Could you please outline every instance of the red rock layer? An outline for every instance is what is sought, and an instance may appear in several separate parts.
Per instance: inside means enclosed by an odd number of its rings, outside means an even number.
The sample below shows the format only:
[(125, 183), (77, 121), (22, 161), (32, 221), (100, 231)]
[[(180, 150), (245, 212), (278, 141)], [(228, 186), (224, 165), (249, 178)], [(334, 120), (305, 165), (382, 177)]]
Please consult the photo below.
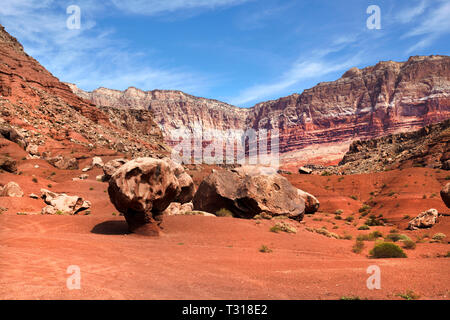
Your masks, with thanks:
[(218, 101), (194, 97), (179, 91), (168, 91), (158, 90), (145, 92), (132, 87), (122, 92), (103, 88), (87, 93), (70, 84), (72, 90), (80, 96), (90, 100), (95, 104), (127, 108), (148, 109), (152, 111), (165, 136), (169, 138), (174, 129), (185, 128), (193, 132), (199, 129), (216, 129), (220, 131), (252, 128), (256, 130), (267, 129), (280, 129), (280, 152), (285, 153), (300, 150), (308, 146), (318, 144), (334, 144), (355, 139), (377, 137), (393, 133), (415, 129), (450, 118), (450, 57), (446, 56), (411, 57), (407, 62), (381, 62), (374, 66), (361, 69), (353, 68), (346, 72), (339, 80), (319, 84), (301, 94), (294, 94), (277, 100), (260, 103), (249, 109), (240, 109)]

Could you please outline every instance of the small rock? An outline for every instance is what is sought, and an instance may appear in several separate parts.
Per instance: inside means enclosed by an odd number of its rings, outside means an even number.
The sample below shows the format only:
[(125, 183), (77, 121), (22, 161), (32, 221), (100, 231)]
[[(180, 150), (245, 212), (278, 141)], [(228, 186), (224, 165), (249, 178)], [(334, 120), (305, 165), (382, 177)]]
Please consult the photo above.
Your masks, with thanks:
[(3, 197), (22, 197), (24, 193), (18, 184), (14, 182), (10, 182), (4, 186), (0, 192), (0, 196)]
[(438, 215), (438, 211), (435, 209), (430, 209), (428, 210), (423, 212), (413, 219), (408, 223), (408, 229), (413, 230), (420, 228), (428, 228), (433, 226), (437, 221)]

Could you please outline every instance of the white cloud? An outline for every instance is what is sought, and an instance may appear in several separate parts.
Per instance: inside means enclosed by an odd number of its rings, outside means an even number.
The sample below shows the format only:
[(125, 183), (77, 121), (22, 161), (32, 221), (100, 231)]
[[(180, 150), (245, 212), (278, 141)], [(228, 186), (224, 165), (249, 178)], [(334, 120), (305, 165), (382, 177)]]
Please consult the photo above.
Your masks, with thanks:
[(82, 11), (82, 24), (80, 30), (70, 30), (66, 28), (66, 5), (72, 4), (72, 1), (38, 0), (3, 0), (0, 9), (0, 22), (5, 26), (6, 30), (21, 41), (26, 51), (62, 81), (72, 82), (86, 90), (91, 90), (101, 86), (124, 90), (131, 85), (145, 90), (156, 89), (176, 89), (192, 92), (196, 94), (204, 93), (213, 81), (202, 74), (182, 68), (169, 67), (148, 53), (138, 52), (123, 39), (114, 38), (114, 30), (97, 28), (94, 18), (96, 13), (106, 9), (90, 1), (78, 1)]
[(416, 16), (421, 15), (420, 23), (419, 23), (403, 36), (407, 38), (420, 36), (424, 37), (407, 50), (408, 55), (416, 50), (428, 47), (435, 41), (444, 35), (450, 33), (450, 3), (448, 0), (442, 1), (437, 1), (441, 4), (436, 6), (432, 9), (430, 9), (424, 14), (425, 7), (423, 10), (416, 10)]
[(113, 4), (123, 11), (135, 14), (149, 15), (153, 15), (181, 10), (200, 9), (214, 9), (220, 7), (233, 6), (241, 4), (252, 0), (130, 0), (126, 1), (120, 0), (111, 0)]

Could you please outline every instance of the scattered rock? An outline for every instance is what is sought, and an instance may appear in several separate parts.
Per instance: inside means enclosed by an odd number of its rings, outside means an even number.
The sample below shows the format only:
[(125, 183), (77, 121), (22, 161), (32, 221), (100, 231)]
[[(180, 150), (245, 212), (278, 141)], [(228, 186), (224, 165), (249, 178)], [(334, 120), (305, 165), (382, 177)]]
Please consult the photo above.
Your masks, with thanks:
[(309, 168), (304, 167), (300, 167), (298, 170), (299, 173), (302, 174), (312, 174), (313, 170)]
[(163, 212), (162, 214), (165, 215), (169, 216), (176, 215), (185, 215), (187, 211), (188, 212), (193, 210), (193, 206), (192, 202), (187, 202), (189, 203), (182, 204), (178, 202), (172, 202)]
[(41, 197), (48, 206), (44, 207), (41, 213), (44, 214), (68, 214), (72, 215), (77, 214), (82, 211), (89, 209), (91, 207), (91, 203), (78, 196), (69, 196), (65, 194), (61, 194), (55, 193), (45, 189), (41, 189)]
[(58, 157), (50, 158), (46, 159), (48, 163), (49, 163), (53, 166), (59, 169), (66, 170), (76, 170), (79, 168), (78, 165), (78, 161), (74, 158), (68, 158), (61, 156), (56, 156)]
[(429, 228), (433, 226), (437, 221), (438, 215), (438, 211), (435, 209), (430, 209), (421, 213), (415, 218), (409, 222), (408, 227), (408, 229), (413, 230), (420, 228)]
[(91, 165), (91, 169), (96, 167), (101, 168), (105, 165), (104, 164), (101, 158), (96, 156), (97, 157), (93, 157)]
[(200, 185), (194, 197), (193, 201), (195, 210), (204, 211), (214, 213), (222, 209), (228, 209), (235, 217), (248, 218), (252, 218), (257, 215), (284, 216), (302, 221), (305, 210), (305, 201), (299, 196), (296, 188), (292, 186), (288, 180), (280, 175), (270, 168), (245, 166), (231, 171), (215, 171), (206, 178)]
[(22, 197), (24, 193), (18, 184), (14, 182), (8, 182), (0, 191), (0, 196), (3, 197)]
[(35, 199), (39, 199), (39, 196), (33, 193), (29, 195), (30, 198)]
[(26, 150), (30, 155), (35, 156), (40, 156), (40, 154), (38, 150), (38, 146), (33, 144), (31, 144), (26, 147)]
[(447, 183), (442, 189), (440, 192), (441, 197), (443, 201), (448, 208), (450, 208), (450, 183)]
[(89, 175), (87, 174), (84, 174), (80, 175), (79, 179), (81, 180), (85, 180), (89, 178)]
[(6, 172), (15, 173), (17, 172), (17, 161), (9, 157), (0, 156), (0, 169), (6, 171)]

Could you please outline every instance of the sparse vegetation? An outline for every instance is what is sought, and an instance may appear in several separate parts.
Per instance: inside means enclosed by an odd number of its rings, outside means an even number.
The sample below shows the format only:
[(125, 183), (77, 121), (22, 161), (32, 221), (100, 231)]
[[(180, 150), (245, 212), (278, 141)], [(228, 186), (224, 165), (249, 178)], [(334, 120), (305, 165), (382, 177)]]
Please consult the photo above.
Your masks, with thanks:
[(33, 177), (32, 180), (32, 182), (37, 183), (38, 181), (39, 180), (35, 177)]
[(231, 211), (225, 208), (223, 208), (219, 210), (215, 213), (216, 216), (221, 217), (233, 217), (233, 215)]
[(297, 233), (297, 229), (291, 225), (283, 221), (277, 223), (269, 229), (271, 230), (269, 231), (276, 233), (280, 232), (293, 233)]
[(403, 248), (406, 249), (412, 250), (416, 248), (416, 243), (414, 241), (410, 240), (404, 240), (403, 243)]
[(446, 238), (446, 235), (442, 233), (437, 233), (433, 235), (432, 240), (439, 241), (444, 240), (442, 239)]
[(359, 227), (358, 230), (369, 230), (370, 228), (370, 227), (366, 225), (363, 225)]
[(385, 220), (382, 216), (370, 215), (368, 219), (367, 219), (365, 224), (369, 226), (383, 226), (385, 224)]
[(375, 244), (374, 248), (370, 251), (370, 255), (374, 258), (406, 258), (407, 256), (402, 249), (402, 248), (395, 244), (390, 242), (383, 242), (381, 243)]
[(408, 291), (404, 293), (400, 293), (396, 295), (406, 300), (415, 300), (420, 298), (420, 295), (419, 295), (413, 291), (412, 290), (408, 290)]
[(262, 245), (260, 249), (259, 250), (260, 252), (265, 253), (270, 253), (273, 251), (265, 245)]
[(358, 200), (357, 196), (353, 195), (349, 197), (354, 200)]
[(347, 300), (357, 301), (362, 299), (358, 296), (343, 296), (339, 299), (345, 301), (345, 300), (349, 301)]
[(339, 215), (343, 213), (343, 210), (341, 209), (339, 209), (334, 212), (336, 213), (334, 214)]
[(364, 242), (362, 240), (358, 240), (358, 238), (352, 248), (352, 250), (353, 252), (358, 254), (361, 253), (365, 246)]

